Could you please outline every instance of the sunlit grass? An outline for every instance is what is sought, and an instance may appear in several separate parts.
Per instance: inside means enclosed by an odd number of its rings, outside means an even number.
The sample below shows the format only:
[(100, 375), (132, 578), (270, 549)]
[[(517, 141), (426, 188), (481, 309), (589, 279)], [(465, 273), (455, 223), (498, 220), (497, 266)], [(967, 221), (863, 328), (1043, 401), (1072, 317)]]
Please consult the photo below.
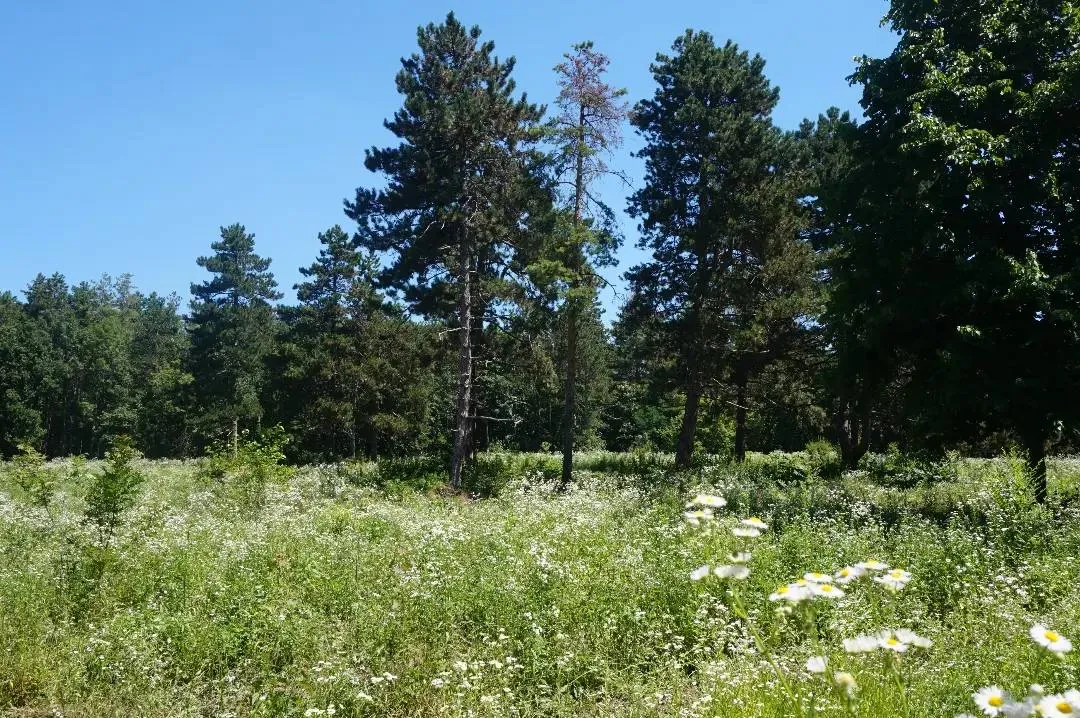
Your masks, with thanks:
[[(899, 488), (858, 476), (783, 482), (718, 463), (667, 487), (600, 473), (597, 462), (567, 494), (536, 479), (511, 482), (499, 498), (483, 500), (356, 487), (335, 467), (310, 467), (268, 490), (267, 501), (253, 514), (196, 478), (194, 462), (143, 463), (149, 477), (139, 501), (110, 547), (96, 546), (94, 532), (82, 524), (80, 488), (68, 482), (49, 512), (33, 508), (0, 477), (0, 709), (13, 715), (278, 716), (566, 716), (943, 715), (980, 711), (971, 694), (994, 685), (1021, 701), (1039, 683), (1049, 697), (1080, 685), (1078, 651), (1053, 655), (1029, 634), (1036, 622), (1074, 641), (1080, 634), (1080, 511), (1068, 505), (1033, 506), (1019, 462), (963, 462), (943, 481)], [(800, 581), (838, 587), (843, 597), (769, 601), (779, 587)], [(871, 558), (911, 574), (895, 591), (874, 579), (888, 574), (869, 568), (850, 581), (839, 573)], [(1052, 471), (1057, 500), (1074, 494), (1080, 464), (1063, 460)], [(843, 642), (862, 636), (881, 641), (885, 630), (907, 648), (848, 653)], [(691, 527), (683, 515), (694, 510), (712, 514)], [(824, 672), (808, 671), (808, 658), (825, 658)], [(759, 537), (733, 535), (736, 526), (762, 532)], [(690, 574), (705, 564), (711, 570), (695, 582)], [(904, 630), (933, 643), (921, 649)]]

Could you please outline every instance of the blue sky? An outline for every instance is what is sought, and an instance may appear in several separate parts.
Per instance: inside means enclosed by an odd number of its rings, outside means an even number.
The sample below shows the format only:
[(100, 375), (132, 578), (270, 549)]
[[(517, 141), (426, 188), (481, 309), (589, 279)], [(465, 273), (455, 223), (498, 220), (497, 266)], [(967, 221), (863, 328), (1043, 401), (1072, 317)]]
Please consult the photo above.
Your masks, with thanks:
[[(649, 63), (689, 26), (765, 56), (769, 78), (782, 89), (775, 121), (787, 129), (833, 105), (858, 111), (859, 90), (847, 85), (854, 55), (887, 55), (896, 39), (878, 24), (887, 7), (883, 0), (623, 0), (552, 0), (542, 3), (407, 0), (394, 2), (347, 1), (204, 0), (168, 3), (122, 0), (7, 3), (0, 29), (0, 139), (0, 290), (21, 290), (38, 273), (62, 272), (71, 282), (130, 272), (140, 290), (178, 293), (187, 301), (189, 283), (205, 278), (194, 258), (207, 253), (220, 225), (241, 221), (256, 235), (257, 252), (268, 257), (289, 301), (300, 266), (309, 264), (318, 250), (317, 233), (336, 223), (353, 230), (341, 210), (343, 199), (374, 180), (362, 165), (364, 149), (393, 139), (381, 124), (401, 103), (393, 85), (400, 58), (414, 51), (416, 26), (443, 19), (450, 8), (467, 24), (479, 24), (502, 56), (517, 56), (516, 82), (535, 101), (549, 103), (556, 93), (552, 68), (573, 42), (590, 39), (612, 58), (611, 83), (628, 88), (632, 102), (653, 94)], [(641, 144), (628, 128), (626, 142), (612, 163), (638, 182), (643, 171), (630, 152)], [(612, 279), (641, 258), (632, 221), (625, 219), (626, 245)], [(620, 212), (625, 208), (625, 190), (609, 183), (606, 199)], [(616, 307), (619, 298), (609, 290), (604, 303)]]

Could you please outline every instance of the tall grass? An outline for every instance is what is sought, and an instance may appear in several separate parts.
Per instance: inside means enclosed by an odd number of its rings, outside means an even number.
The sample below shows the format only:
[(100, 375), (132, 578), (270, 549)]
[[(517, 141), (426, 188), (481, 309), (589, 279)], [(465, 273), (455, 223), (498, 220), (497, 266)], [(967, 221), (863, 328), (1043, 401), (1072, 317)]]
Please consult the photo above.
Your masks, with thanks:
[[(146, 479), (137, 502), (106, 545), (83, 519), (85, 483), (66, 461), (49, 464), (58, 488), (46, 511), (11, 480), (0, 477), (0, 710), (8, 715), (127, 716), (667, 716), (842, 715), (849, 707), (830, 682), (804, 670), (807, 657), (822, 653), (859, 680), (858, 714), (936, 716), (975, 710), (969, 694), (991, 682), (1021, 693), (1034, 681), (1053, 691), (1080, 685), (1077, 652), (1045, 661), (1026, 632), (1038, 620), (1080, 640), (1080, 510), (1060, 500), (1075, 495), (1078, 462), (1059, 461), (1052, 472), (1058, 503), (1042, 508), (1031, 503), (1021, 461), (956, 461), (956, 471), (912, 484), (858, 473), (836, 478), (761, 470), (760, 464), (800, 464), (807, 457), (757, 457), (757, 468), (714, 463), (676, 481), (660, 459), (595, 455), (580, 463), (580, 481), (561, 492), (538, 457), (504, 457), (496, 474), (513, 473), (488, 500), (475, 500), (371, 478), (377, 467), (307, 467), (268, 484), (257, 506), (243, 505), (217, 487), (197, 462), (136, 462)], [(775, 612), (768, 593), (810, 570), (830, 571), (871, 557), (911, 571), (912, 583), (894, 595), (869, 582), (819, 611), (813, 635)], [(882, 658), (844, 655), (841, 639), (889, 627), (909, 627), (934, 641), (932, 649), (903, 655), (903, 704)], [(727, 529), (752, 512), (771, 526), (753, 545), (749, 579), (690, 581), (692, 570), (747, 546)], [(729, 504), (712, 531), (692, 530), (682, 519), (685, 501), (699, 489), (721, 494)]]

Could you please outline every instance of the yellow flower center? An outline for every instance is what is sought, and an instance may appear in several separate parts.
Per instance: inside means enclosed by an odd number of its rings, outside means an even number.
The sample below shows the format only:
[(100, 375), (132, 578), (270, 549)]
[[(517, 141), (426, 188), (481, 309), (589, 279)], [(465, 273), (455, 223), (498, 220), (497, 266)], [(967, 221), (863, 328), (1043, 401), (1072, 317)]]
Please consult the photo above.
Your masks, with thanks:
[(823, 585), (820, 590), (823, 592), (830, 592), (834, 588), (830, 585)]
[(850, 575), (850, 570), (846, 568), (839, 571), (839, 576), (842, 577), (846, 577)]
[(1063, 701), (1056, 704), (1056, 708), (1058, 712), (1065, 714), (1070, 714), (1073, 712), (1073, 708), (1071, 704), (1067, 702)]
[(1048, 641), (1052, 642), (1056, 642), (1060, 640), (1060, 634), (1054, 631), (1045, 631), (1044, 636)]
[(988, 698), (987, 704), (991, 706), (996, 708), (1000, 707), (1004, 705), (1004, 701), (1002, 697), (998, 695), (994, 695)]
[(789, 587), (787, 585), (783, 585), (785, 586), (782, 586), (777, 589), (777, 593), (782, 595), (785, 594), (789, 591)]
[(887, 641), (888, 645), (893, 646), (899, 645), (900, 641), (896, 638), (894, 637), (890, 637)]

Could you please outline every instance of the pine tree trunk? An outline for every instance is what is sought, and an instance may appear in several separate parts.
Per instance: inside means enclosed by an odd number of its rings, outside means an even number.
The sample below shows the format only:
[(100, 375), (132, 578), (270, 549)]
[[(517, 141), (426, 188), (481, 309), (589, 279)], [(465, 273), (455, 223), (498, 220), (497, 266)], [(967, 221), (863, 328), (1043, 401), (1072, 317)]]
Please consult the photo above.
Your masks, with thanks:
[(470, 256), (464, 255), (461, 262), (462, 268), (460, 280), (462, 285), (458, 308), (459, 330), (459, 376), (456, 401), (456, 424), (450, 476), (450, 486), (456, 490), (462, 488), (463, 470), (470, 446), (473, 356), (472, 333), (472, 260)]
[(1045, 504), (1048, 496), (1047, 473), (1047, 442), (1042, 436), (1036, 437), (1027, 437), (1025, 442), (1028, 455), (1028, 464), (1036, 501), (1041, 504)]
[(562, 449), (563, 453), (562, 472), (562, 485), (568, 485), (572, 479), (572, 473), (575, 433), (577, 358), (578, 325), (577, 309), (573, 297), (567, 304), (566, 367), (562, 435)]
[[(576, 423), (576, 396), (578, 323), (577, 298), (574, 292), (578, 287), (578, 278), (576, 274), (571, 278), (569, 295), (567, 299), (566, 370), (564, 392), (562, 439), (563, 462), (562, 467), (562, 483), (565, 487), (572, 479), (573, 458)], [(578, 261), (581, 249), (578, 244), (581, 240), (579, 233), (583, 230), (582, 221), (584, 203), (585, 181), (586, 106), (582, 103), (579, 107), (578, 139), (579, 143), (576, 153), (574, 200), (574, 261)], [(581, 266), (573, 266), (572, 271), (577, 274), (581, 270)]]
[(231, 441), (232, 447), (232, 455), (235, 459), (238, 453), (238, 417), (235, 415), (232, 419)]
[(737, 463), (745, 462), (747, 430), (748, 373), (744, 367), (736, 370), (736, 404), (734, 450), (734, 458)]
[(687, 391), (682, 425), (678, 439), (675, 461), (676, 469), (686, 469), (690, 467), (693, 453), (701, 395), (701, 378), (699, 373), (695, 370), (691, 377), (690, 384)]

